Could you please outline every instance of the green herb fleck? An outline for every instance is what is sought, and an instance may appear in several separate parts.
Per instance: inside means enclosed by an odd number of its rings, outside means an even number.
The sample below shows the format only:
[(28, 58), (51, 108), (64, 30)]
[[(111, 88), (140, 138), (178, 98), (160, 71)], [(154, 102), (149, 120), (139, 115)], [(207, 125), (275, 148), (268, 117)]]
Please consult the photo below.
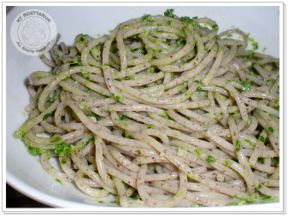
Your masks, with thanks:
[(266, 138), (264, 136), (260, 135), (258, 139), (260, 142), (264, 144), (266, 140)]
[(140, 149), (136, 149), (135, 152), (139, 155), (141, 155), (141, 150)]
[(225, 166), (230, 167), (232, 164), (233, 163), (229, 160), (227, 158), (224, 162), (224, 164)]
[(69, 143), (63, 142), (59, 144), (56, 144), (55, 146), (54, 153), (58, 156), (68, 156), (72, 153), (73, 149), (73, 146)]
[(261, 183), (257, 185), (256, 189), (258, 190), (262, 188), (263, 186)]
[(178, 38), (176, 41), (176, 43), (178, 46), (182, 46), (185, 45), (186, 41), (184, 38)]
[(271, 158), (271, 166), (275, 167), (276, 166), (279, 164), (279, 158)]
[(244, 91), (250, 91), (252, 88), (252, 82), (247, 80), (247, 81), (242, 82), (240, 83), (241, 85), (241, 89)]
[(127, 138), (133, 138), (132, 135), (131, 135), (126, 131), (124, 131), (124, 137)]
[(165, 110), (164, 112), (160, 114), (160, 116), (168, 120), (173, 120), (168, 114)]
[(235, 147), (235, 151), (238, 152), (240, 151), (242, 147), (241, 148), (241, 143), (239, 139), (237, 139), (236, 142)]
[(38, 147), (36, 147), (28, 146), (28, 151), (31, 155), (35, 156), (40, 155), (45, 152), (45, 150)]
[(205, 158), (206, 162), (210, 163), (210, 164), (215, 162), (216, 160), (213, 156), (209, 155)]
[(181, 21), (186, 24), (188, 24), (192, 23), (197, 19), (199, 18), (196, 16), (195, 16), (191, 18), (187, 16), (182, 16), (184, 17), (180, 17), (180, 21)]
[(131, 199), (136, 200), (141, 199), (139, 195), (138, 191), (135, 191), (130, 197)]
[(47, 120), (51, 115), (52, 117), (52, 113), (48, 113), (43, 116), (43, 120)]
[(63, 183), (60, 179), (56, 178), (56, 181), (61, 184), (63, 184)]
[(154, 19), (153, 18), (150, 14), (146, 14), (142, 16), (142, 21), (143, 21), (145, 25), (152, 24), (150, 23), (154, 22)]
[(64, 141), (61, 137), (57, 136), (54, 136), (49, 139), (50, 143), (56, 144), (55, 145), (63, 142)]
[(61, 164), (66, 164), (68, 162), (64, 159), (62, 159), (61, 162)]
[(254, 51), (258, 49), (259, 45), (258, 47), (258, 43), (254, 38), (250, 37), (249, 36), (248, 40), (251, 44), (252, 46), (252, 48)]
[(122, 114), (119, 115), (119, 120), (121, 120), (121, 121), (126, 119), (128, 117)]
[(151, 128), (155, 128), (155, 125), (153, 124), (148, 124), (147, 127), (153, 129)]
[(204, 149), (198, 148), (194, 150), (196, 156), (199, 157), (202, 155), (203, 151), (203, 150)]
[(116, 94), (112, 93), (110, 96), (116, 100), (118, 103), (120, 101), (122, 97)]
[(254, 56), (254, 53), (256, 53), (252, 50), (248, 50), (245, 55), (244, 57), (248, 60), (252, 60)]
[(164, 12), (164, 16), (174, 18), (177, 16), (174, 14), (174, 9), (168, 9)]
[(268, 127), (267, 130), (271, 133), (275, 132), (273, 131), (275, 130), (271, 127)]

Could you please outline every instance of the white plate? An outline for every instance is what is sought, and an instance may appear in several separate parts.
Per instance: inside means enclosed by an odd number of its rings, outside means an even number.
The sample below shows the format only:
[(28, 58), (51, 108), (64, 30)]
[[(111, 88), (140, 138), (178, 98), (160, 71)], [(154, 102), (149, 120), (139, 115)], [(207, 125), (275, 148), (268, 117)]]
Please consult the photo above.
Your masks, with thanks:
[[(105, 33), (112, 29), (118, 24), (131, 18), (139, 17), (146, 13), (157, 14), (162, 14), (168, 7), (128, 7), (123, 7), (15, 7), (7, 16), (7, 29), (6, 33), (7, 41), (7, 70), (6, 75), (7, 89), (7, 121), (6, 130), (7, 148), (6, 152), (7, 160), (7, 182), (23, 193), (37, 200), (49, 205), (57, 207), (73, 207), (94, 208), (98, 206), (103, 207), (105, 204), (97, 204), (94, 200), (89, 197), (84, 195), (72, 185), (68, 184), (62, 185), (58, 183), (46, 173), (41, 167), (36, 157), (30, 156), (22, 142), (13, 138), (13, 134), (18, 127), (25, 121), (26, 117), (24, 110), (29, 101), (28, 93), (24, 85), (24, 81), (31, 72), (38, 70), (44, 70), (49, 69), (43, 65), (37, 57), (27, 56), (19, 52), (12, 43), (10, 37), (10, 27), (12, 22), (16, 15), (25, 10), (33, 8), (37, 8), (46, 12), (52, 16), (56, 23), (58, 31), (61, 35), (61, 40), (71, 45), (76, 35), (80, 33), (84, 33), (94, 36)], [(259, 42), (260, 48), (266, 47), (266, 53), (279, 57), (279, 14), (278, 7), (225, 7), (221, 6), (215, 7), (186, 7), (173, 7), (177, 15), (186, 16), (210, 17), (216, 21), (220, 27), (220, 31), (232, 27), (237, 27), (250, 34)], [(261, 211), (275, 209), (279, 207), (279, 203), (246, 206), (245, 210), (257, 210)], [(215, 210), (222, 211), (226, 210), (243, 211), (243, 207), (226, 207), (224, 208), (201, 208), (196, 211), (204, 210), (207, 211)]]

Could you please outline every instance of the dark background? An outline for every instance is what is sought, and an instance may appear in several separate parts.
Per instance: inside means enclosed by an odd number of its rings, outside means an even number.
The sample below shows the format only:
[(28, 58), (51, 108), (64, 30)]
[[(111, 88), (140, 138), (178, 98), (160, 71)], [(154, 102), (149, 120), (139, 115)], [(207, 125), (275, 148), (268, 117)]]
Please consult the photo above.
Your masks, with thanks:
[(15, 190), (10, 186), (7, 183), (6, 186), (6, 204), (7, 208), (43, 208), (47, 208), (50, 206), (47, 206), (29, 198)]
[[(45, 208), (49, 207), (47, 206), (29, 198), (15, 190), (10, 186), (7, 183), (6, 185), (6, 204), (7, 208), (29, 208), (38, 207), (36, 208), (43, 207), (47, 207)], [(6, 6), (6, 16), (13, 7), (12, 6), (8, 6), (7, 8)]]

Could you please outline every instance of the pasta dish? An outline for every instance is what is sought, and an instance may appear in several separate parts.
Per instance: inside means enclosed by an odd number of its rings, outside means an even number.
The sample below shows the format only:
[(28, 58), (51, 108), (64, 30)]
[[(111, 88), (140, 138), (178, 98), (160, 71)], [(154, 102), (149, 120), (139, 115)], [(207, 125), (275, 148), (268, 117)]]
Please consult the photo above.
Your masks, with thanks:
[(278, 200), (279, 188), (279, 60), (258, 51), (258, 43), (246, 33), (236, 28), (219, 33), (217, 23), (210, 18), (180, 17), (175, 15), (171, 8), (162, 15), (153, 16), (148, 14), (122, 23), (106, 35), (96, 38), (83, 34), (77, 36), (72, 46), (57, 42), (50, 51), (50, 57), (42, 55), (40, 59), (52, 69), (48, 72), (40, 71), (33, 72), (27, 79), (27, 87), (32, 100), (27, 108), (28, 119), (14, 134), (22, 140), (32, 155), (39, 155), (41, 164), (46, 171), (61, 183), (70, 182), (83, 192), (101, 202), (113, 202), (123, 207), (174, 207), (219, 206), (252, 203), (260, 203)]

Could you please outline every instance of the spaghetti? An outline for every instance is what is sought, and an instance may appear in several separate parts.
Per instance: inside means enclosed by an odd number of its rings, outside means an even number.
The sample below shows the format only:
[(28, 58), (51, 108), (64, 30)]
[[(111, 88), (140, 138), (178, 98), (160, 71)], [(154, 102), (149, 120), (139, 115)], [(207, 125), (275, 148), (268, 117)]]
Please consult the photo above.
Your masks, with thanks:
[[(279, 59), (248, 49), (251, 43), (255, 47), (255, 42), (245, 33), (235, 28), (218, 34), (218, 25), (209, 18), (176, 17), (171, 10), (167, 10), (164, 16), (152, 16), (148, 15), (119, 24), (109, 35), (96, 38), (81, 34), (77, 36), (73, 46), (67, 46), (63, 43), (56, 44), (51, 51), (51, 59), (42, 55), (41, 59), (52, 69), (48, 72), (36, 71), (28, 77), (28, 89), (32, 99), (27, 109), (29, 116), (27, 120), (16, 133), (27, 146), (31, 154), (40, 155), (41, 163), (44, 169), (58, 180), (72, 182), (84, 193), (100, 201), (111, 201), (111, 197), (117, 200), (119, 205), (126, 207), (144, 206), (161, 207), (220, 206), (226, 205), (277, 200), (279, 187)], [(56, 159), (60, 166), (52, 163), (52, 159)]]

